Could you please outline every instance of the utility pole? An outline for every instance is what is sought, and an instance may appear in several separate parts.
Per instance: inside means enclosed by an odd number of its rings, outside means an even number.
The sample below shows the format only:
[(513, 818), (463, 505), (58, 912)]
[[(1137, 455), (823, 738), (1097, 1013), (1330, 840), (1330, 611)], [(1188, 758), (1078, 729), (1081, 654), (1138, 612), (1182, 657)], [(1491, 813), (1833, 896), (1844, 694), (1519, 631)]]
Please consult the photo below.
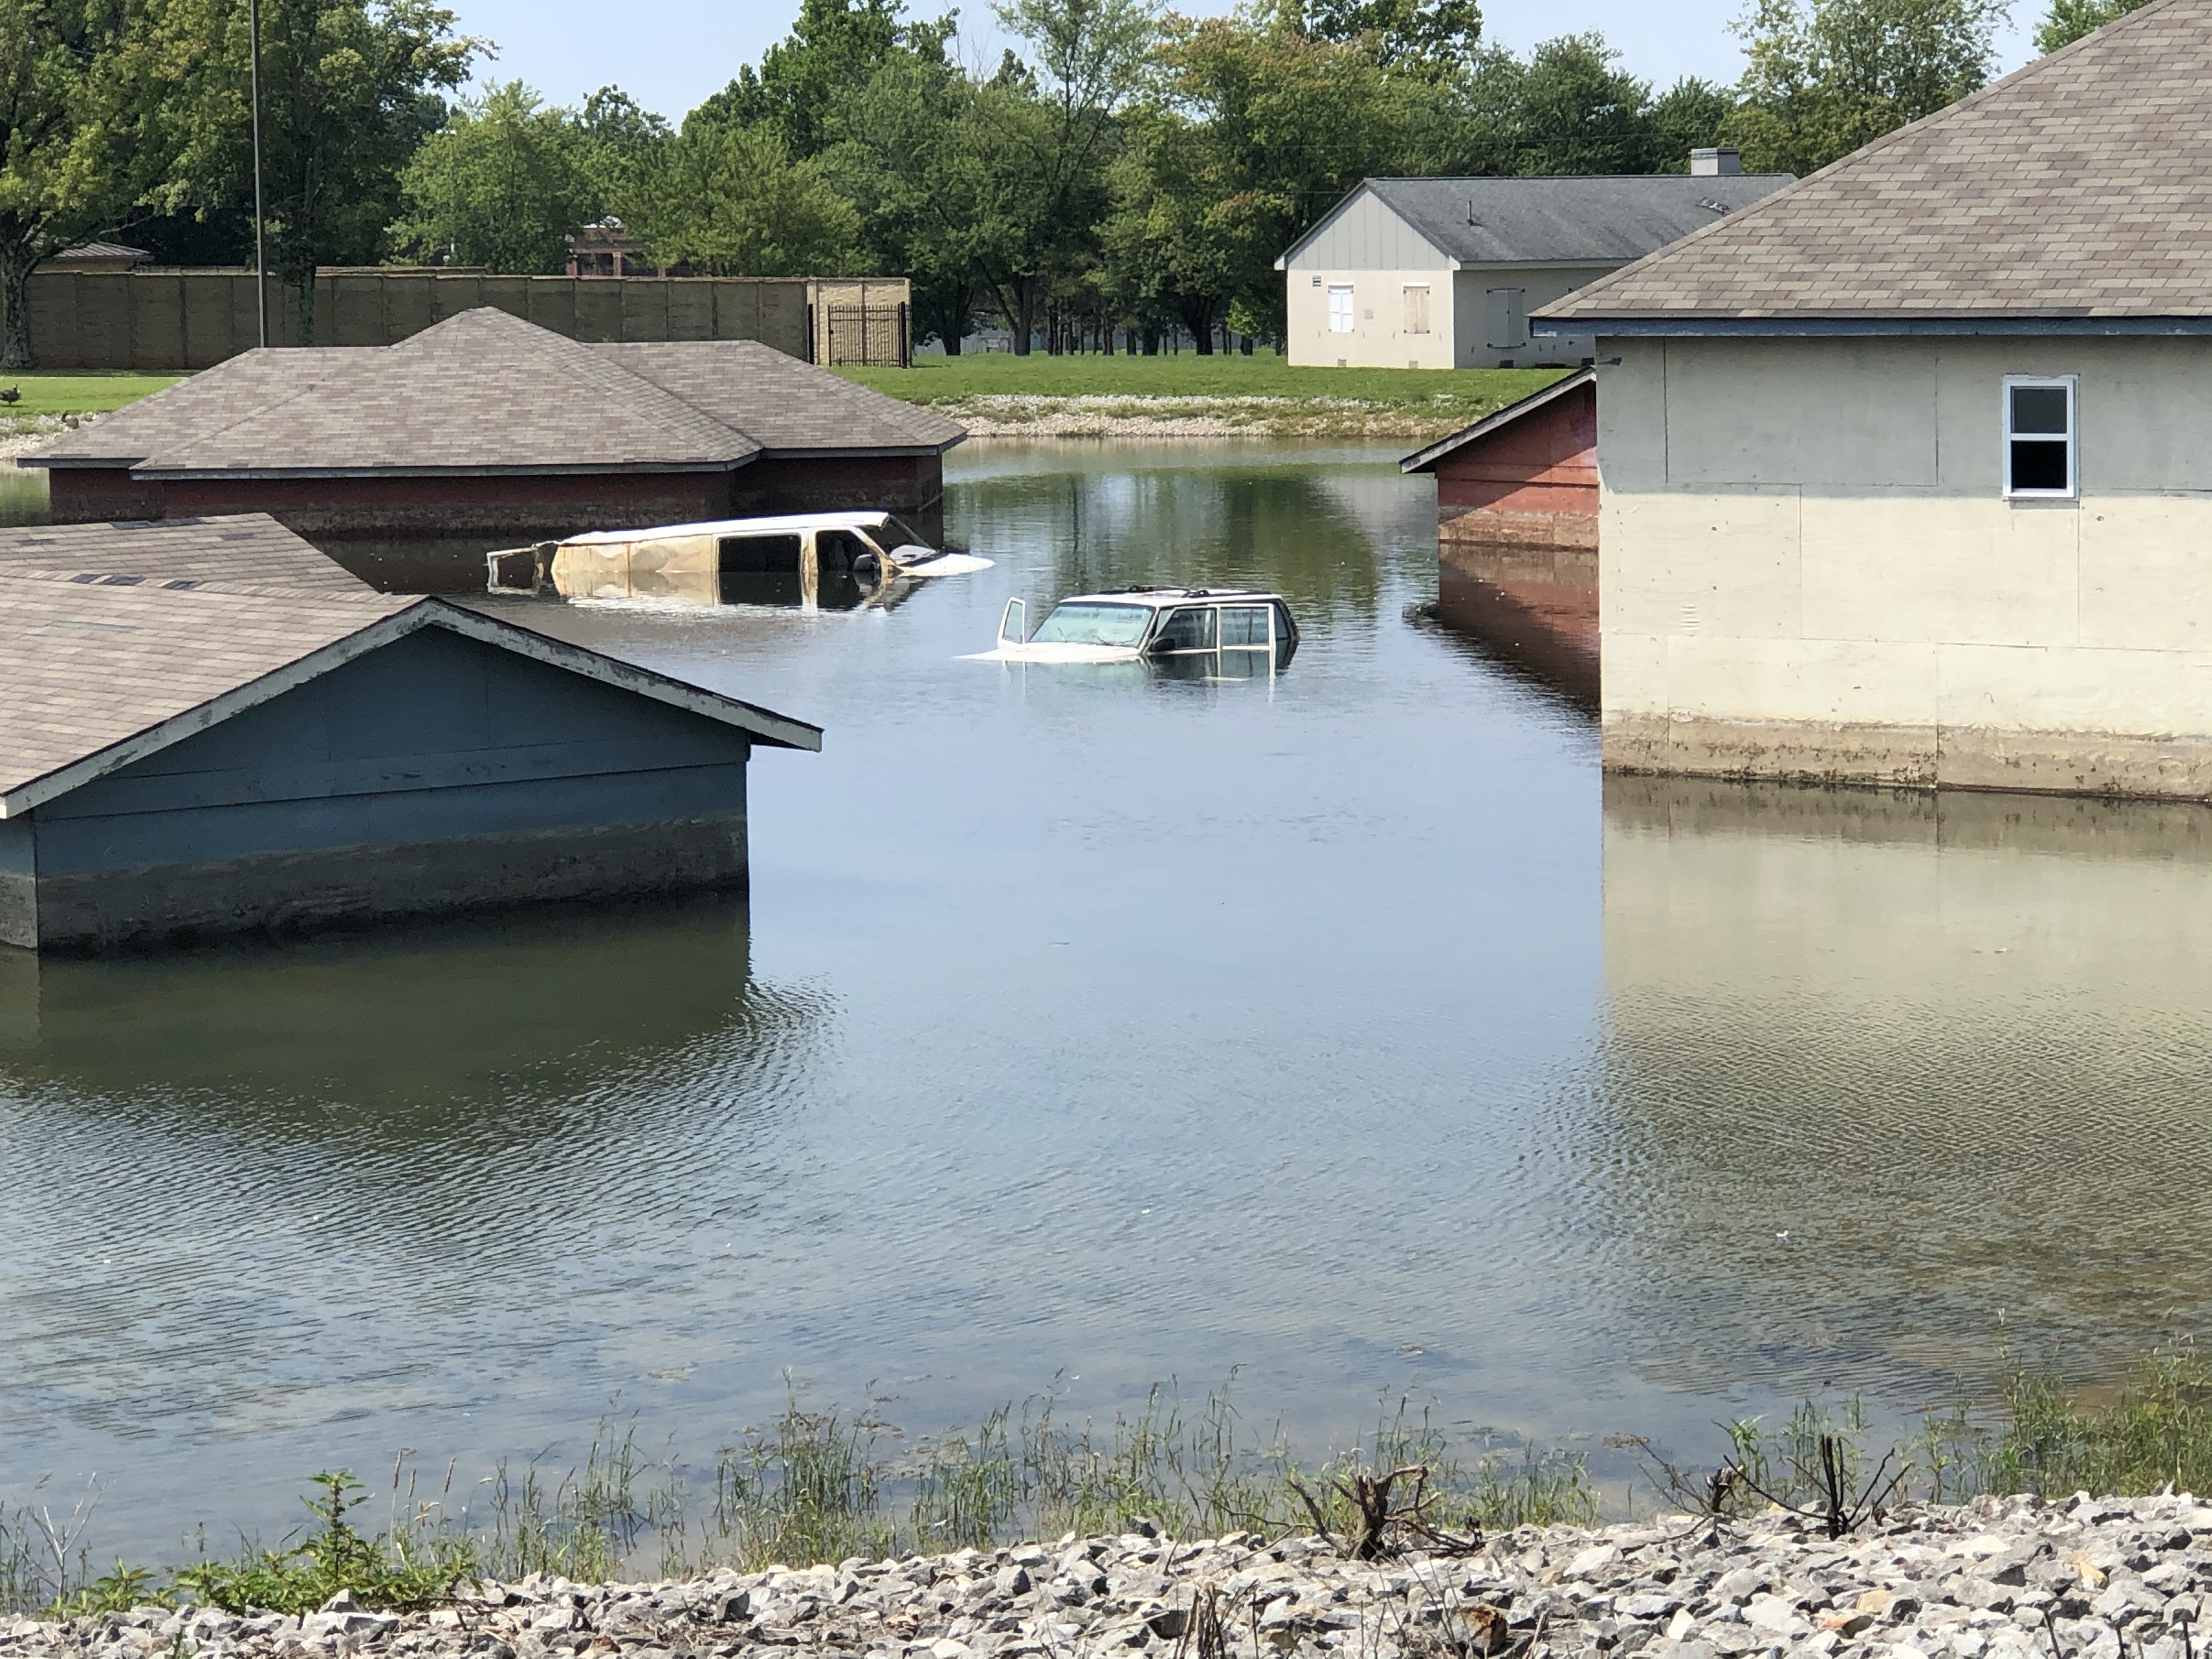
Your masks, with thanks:
[(258, 343), (263, 349), (269, 345), (261, 125), (259, 0), (248, 0), (250, 66), (253, 161), (255, 239)]

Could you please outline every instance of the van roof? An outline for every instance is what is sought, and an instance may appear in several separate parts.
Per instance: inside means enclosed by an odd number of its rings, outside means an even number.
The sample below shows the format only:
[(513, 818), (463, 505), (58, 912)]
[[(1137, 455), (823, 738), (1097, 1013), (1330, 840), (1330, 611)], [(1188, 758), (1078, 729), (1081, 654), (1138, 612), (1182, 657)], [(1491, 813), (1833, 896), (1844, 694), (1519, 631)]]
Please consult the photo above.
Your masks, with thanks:
[(1161, 608), (1192, 601), (1285, 603), (1280, 595), (1267, 591), (1236, 588), (1169, 587), (1144, 586), (1065, 597), (1059, 604), (1114, 604)]
[(706, 534), (728, 535), (812, 530), (876, 528), (893, 516), (886, 511), (801, 514), (717, 520), (580, 533), (562, 539), (565, 545), (638, 542)]

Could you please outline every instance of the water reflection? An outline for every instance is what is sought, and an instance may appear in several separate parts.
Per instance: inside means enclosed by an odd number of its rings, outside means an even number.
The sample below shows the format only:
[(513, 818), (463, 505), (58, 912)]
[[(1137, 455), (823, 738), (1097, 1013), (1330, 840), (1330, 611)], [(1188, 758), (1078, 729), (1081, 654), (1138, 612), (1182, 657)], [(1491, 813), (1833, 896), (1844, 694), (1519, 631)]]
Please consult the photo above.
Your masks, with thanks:
[(2159, 1336), (2212, 1313), (2212, 1111), (2203, 1085), (2212, 1024), (2201, 990), (2212, 967), (2212, 814), (2199, 807), (1995, 795), (1815, 790), (1676, 780), (1609, 778), (1605, 786), (1605, 947), (1609, 1030), (1600, 1084), (1613, 1115), (1591, 1173), (1629, 1275), (1613, 1288), (1641, 1330), (1642, 1365), (1663, 1387), (1711, 1392), (1763, 1382), (1868, 1387), (1899, 1398), (1941, 1393), (1947, 1374), (2001, 1370), (2005, 1349), (2087, 1376), (2110, 1375)]
[(1598, 575), (1596, 553), (1590, 550), (1444, 544), (1439, 549), (1437, 617), (1500, 666), (1555, 692), (1571, 706), (1594, 715), (1599, 702)]

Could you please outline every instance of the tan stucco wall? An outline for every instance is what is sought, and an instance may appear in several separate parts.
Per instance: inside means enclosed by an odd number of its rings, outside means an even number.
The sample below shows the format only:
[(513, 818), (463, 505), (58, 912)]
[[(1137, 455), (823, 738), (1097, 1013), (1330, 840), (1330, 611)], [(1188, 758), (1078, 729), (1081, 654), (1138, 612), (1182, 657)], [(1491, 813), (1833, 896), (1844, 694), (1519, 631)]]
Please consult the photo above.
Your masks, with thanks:
[[(1555, 364), (1577, 367), (1595, 350), (1589, 338), (1547, 338), (1525, 332), (1519, 345), (1492, 347), (1488, 337), (1488, 294), (1493, 288), (1523, 290), (1522, 315), (1605, 274), (1601, 269), (1534, 268), (1342, 270), (1314, 268), (1300, 264), (1285, 272), (1288, 361), (1295, 366), (1462, 368)], [(1431, 334), (1413, 337), (1403, 331), (1403, 287), (1424, 282), (1431, 285)], [(1348, 333), (1334, 333), (1328, 328), (1328, 289), (1346, 283), (1354, 289), (1354, 328)]]
[[(1614, 768), (2212, 797), (2212, 451), (2198, 437), (2212, 421), (2212, 341), (1961, 340), (1606, 341), (1599, 401), (1604, 748)], [(2002, 496), (2000, 389), (2003, 375), (2079, 374), (2081, 501), (2009, 502)]]
[[(1453, 272), (1441, 267), (1433, 270), (1292, 270), (1286, 273), (1287, 357), (1293, 366), (1447, 368), (1454, 365)], [(1404, 286), (1425, 283), (1430, 286), (1430, 333), (1413, 336), (1404, 331)], [(1328, 327), (1328, 289), (1346, 283), (1353, 287), (1353, 330), (1333, 333)]]

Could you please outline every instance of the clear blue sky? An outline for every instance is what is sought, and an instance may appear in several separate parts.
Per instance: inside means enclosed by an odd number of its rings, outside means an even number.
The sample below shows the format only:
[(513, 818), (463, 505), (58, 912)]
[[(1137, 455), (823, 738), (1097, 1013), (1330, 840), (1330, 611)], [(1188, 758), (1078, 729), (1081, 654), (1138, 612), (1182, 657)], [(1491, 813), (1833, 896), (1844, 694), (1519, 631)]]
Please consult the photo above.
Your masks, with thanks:
[[(501, 52), (483, 76), (525, 79), (556, 102), (573, 103), (602, 84), (617, 83), (647, 106), (674, 118), (726, 82), (741, 63), (757, 62), (763, 49), (787, 33), (799, 0), (452, 0), (465, 31), (496, 41)], [(1626, 67), (1663, 85), (1686, 73), (1724, 82), (1735, 78), (1741, 59), (1726, 25), (1747, 9), (1745, 0), (1484, 0), (1487, 38), (1523, 52), (1540, 38), (1595, 29), (1622, 51)], [(960, 0), (962, 55), (974, 61), (995, 62), (1001, 45), (987, 0)], [(2014, 68), (2028, 56), (2027, 34), (2044, 8), (2044, 0), (2015, 0), (2014, 24), (2003, 38), (2002, 68)], [(1180, 0), (1178, 9), (1194, 13), (1225, 12), (1226, 0)], [(946, 0), (908, 0), (909, 14), (932, 17), (946, 9)]]

